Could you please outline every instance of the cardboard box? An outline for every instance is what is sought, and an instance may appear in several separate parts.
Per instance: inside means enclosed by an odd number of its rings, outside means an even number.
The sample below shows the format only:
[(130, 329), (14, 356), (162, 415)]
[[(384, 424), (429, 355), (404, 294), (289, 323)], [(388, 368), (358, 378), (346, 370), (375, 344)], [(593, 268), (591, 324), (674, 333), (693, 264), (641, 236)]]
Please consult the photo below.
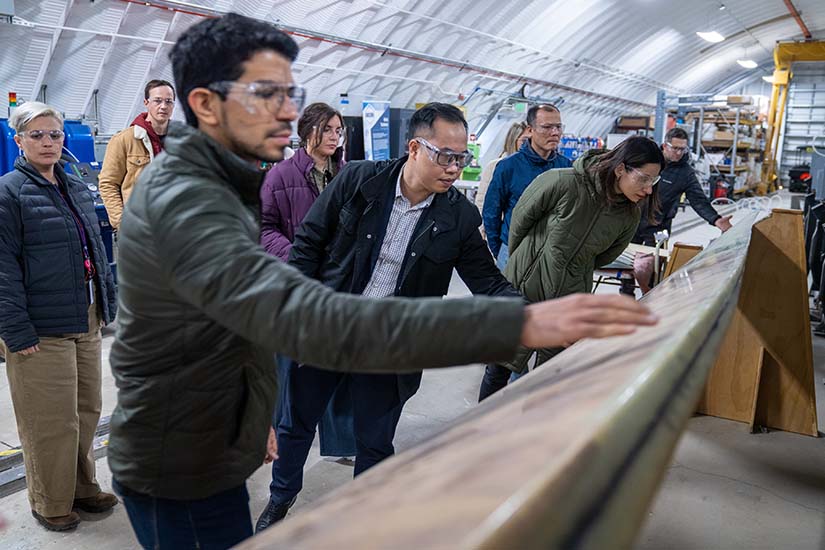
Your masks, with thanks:
[(727, 130), (715, 130), (714, 135), (714, 140), (734, 140), (734, 132)]
[(754, 102), (752, 96), (735, 96), (727, 96), (727, 105), (750, 105)]
[(618, 126), (622, 128), (636, 128), (643, 129), (651, 127), (651, 117), (643, 116), (621, 116), (618, 122)]

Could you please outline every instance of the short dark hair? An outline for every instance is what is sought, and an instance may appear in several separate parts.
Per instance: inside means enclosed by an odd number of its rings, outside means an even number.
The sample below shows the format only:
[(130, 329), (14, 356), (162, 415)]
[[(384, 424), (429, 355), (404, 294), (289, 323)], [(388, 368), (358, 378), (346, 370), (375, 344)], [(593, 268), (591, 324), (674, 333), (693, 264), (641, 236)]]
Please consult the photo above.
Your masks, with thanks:
[(440, 119), (452, 124), (462, 124), (465, 130), (468, 131), (468, 125), (461, 110), (453, 105), (443, 103), (433, 102), (425, 105), (416, 111), (409, 120), (408, 141), (416, 137), (427, 137), (432, 135), (432, 129), (436, 120)]
[(234, 13), (230, 13), (218, 18), (206, 19), (190, 27), (178, 38), (169, 55), (173, 68), (174, 79), (188, 125), (198, 127), (198, 121), (187, 100), (189, 94), (194, 88), (205, 87), (214, 82), (237, 80), (243, 73), (243, 64), (260, 51), (271, 50), (285, 57), (291, 62), (297, 58), (299, 48), (293, 39), (270, 24)]
[(321, 142), (323, 129), (332, 118), (337, 116), (343, 127), (344, 121), (342, 114), (326, 103), (318, 102), (306, 107), (298, 121), (297, 126), (297, 131), (300, 141), (301, 147), (307, 147), (314, 128), (322, 130), (316, 134), (316, 138), (312, 145), (316, 146)]
[(667, 132), (665, 136), (665, 141), (670, 142), (673, 138), (687, 140), (689, 139), (688, 133), (683, 129), (678, 127), (674, 127)]
[[(664, 155), (655, 140), (642, 136), (631, 136), (623, 141), (613, 149), (602, 154), (598, 162), (590, 170), (596, 176), (602, 191), (608, 203), (617, 204), (624, 202), (623, 195), (616, 188), (616, 178), (615, 170), (621, 163), (627, 168), (639, 168), (646, 164), (659, 164), (661, 172), (666, 166)], [(658, 185), (645, 201), (648, 222), (656, 224), (656, 215), (660, 209), (658, 194)]]
[(537, 104), (533, 105), (528, 109), (526, 121), (528, 126), (533, 127), (538, 113), (539, 111), (543, 111), (551, 113), (560, 113), (560, 110), (555, 106), (551, 104)]
[(151, 90), (160, 87), (168, 87), (172, 89), (173, 94), (173, 98), (175, 98), (175, 89), (172, 83), (165, 80), (159, 79), (154, 79), (149, 81), (146, 85), (144, 89), (144, 99), (148, 100), (150, 95)]

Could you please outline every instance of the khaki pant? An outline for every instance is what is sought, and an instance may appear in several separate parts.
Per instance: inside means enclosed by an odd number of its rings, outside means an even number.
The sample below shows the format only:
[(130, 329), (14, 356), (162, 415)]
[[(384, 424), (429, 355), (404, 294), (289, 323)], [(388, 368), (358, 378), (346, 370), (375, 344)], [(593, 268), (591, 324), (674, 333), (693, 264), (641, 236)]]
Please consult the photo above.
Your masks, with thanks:
[(101, 491), (95, 479), (95, 463), (92, 451), (93, 440), (101, 410), (101, 336), (98, 303), (89, 307), (89, 332), (84, 334), (68, 334), (61, 337), (40, 337), (40, 351), (28, 356), (9, 352), (4, 343), (0, 341), (6, 360), (9, 384), (24, 458), (29, 499), (32, 509), (44, 517), (62, 516), (71, 512), (74, 499), (94, 496)]

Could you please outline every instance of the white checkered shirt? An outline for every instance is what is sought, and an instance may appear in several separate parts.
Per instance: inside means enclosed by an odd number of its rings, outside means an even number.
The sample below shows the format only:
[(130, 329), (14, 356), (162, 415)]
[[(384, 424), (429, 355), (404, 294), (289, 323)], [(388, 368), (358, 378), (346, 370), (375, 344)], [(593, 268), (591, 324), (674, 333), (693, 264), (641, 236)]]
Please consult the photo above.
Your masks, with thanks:
[(432, 194), (419, 204), (412, 206), (401, 191), (401, 175), (403, 171), (403, 166), (396, 185), (395, 197), (385, 235), (377, 261), (370, 280), (363, 292), (363, 296), (373, 298), (384, 298), (395, 294), (395, 289), (408, 248), (416, 226), (424, 209), (428, 207), (432, 202), (434, 195)]

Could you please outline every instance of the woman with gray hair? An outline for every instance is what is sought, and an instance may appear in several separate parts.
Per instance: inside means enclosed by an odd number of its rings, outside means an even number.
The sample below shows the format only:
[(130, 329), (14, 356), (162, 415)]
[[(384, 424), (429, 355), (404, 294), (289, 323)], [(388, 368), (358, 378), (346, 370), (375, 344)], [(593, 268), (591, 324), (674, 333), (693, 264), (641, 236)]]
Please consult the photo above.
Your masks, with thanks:
[(92, 196), (82, 182), (65, 172), (60, 164), (64, 136), (62, 115), (55, 109), (40, 102), (28, 102), (14, 110), (9, 121), (22, 154), (15, 162), (13, 171), (0, 177), (0, 265), (4, 266), (0, 283), (0, 347), (6, 359), (8, 379), (24, 458), (29, 499), (33, 516), (48, 530), (63, 531), (75, 528), (81, 519), (73, 509), (94, 513), (106, 511), (118, 502), (114, 495), (102, 492), (96, 480), (92, 445), (101, 409), (101, 326), (112, 321), (116, 311), (115, 290), (100, 234)]

